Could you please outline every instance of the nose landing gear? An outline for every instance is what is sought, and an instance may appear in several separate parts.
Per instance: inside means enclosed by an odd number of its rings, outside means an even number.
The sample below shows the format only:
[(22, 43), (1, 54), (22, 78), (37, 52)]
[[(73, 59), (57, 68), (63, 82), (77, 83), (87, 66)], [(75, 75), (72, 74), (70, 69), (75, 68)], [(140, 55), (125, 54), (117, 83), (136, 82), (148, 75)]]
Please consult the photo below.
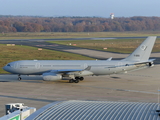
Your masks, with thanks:
[(21, 81), (22, 78), (20, 77), (20, 73), (18, 76), (18, 80)]

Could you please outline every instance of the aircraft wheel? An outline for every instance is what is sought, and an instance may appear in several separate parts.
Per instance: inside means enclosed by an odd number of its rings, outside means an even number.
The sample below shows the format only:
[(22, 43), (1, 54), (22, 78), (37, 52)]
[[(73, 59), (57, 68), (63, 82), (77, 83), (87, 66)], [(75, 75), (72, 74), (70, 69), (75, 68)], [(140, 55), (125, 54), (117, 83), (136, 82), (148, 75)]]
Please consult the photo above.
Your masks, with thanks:
[(82, 77), (80, 77), (80, 81), (83, 81), (85, 79)]
[(18, 79), (20, 82), (22, 78), (20, 77), (18, 77)]
[(79, 77), (75, 77), (76, 81), (77, 80), (81, 79)]
[(72, 79), (68, 81), (70, 82), (68, 83), (73, 83), (73, 79)]
[(76, 81), (75, 79), (75, 83), (79, 83), (79, 82), (78, 78)]

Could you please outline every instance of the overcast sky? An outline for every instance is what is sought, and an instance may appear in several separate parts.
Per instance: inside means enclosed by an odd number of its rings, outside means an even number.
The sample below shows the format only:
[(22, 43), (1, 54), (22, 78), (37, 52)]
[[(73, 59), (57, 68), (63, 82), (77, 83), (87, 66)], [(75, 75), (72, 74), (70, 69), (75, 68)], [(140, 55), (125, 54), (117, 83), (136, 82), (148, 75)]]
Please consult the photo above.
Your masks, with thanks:
[(93, 17), (91, 16), (105, 17), (109, 17), (110, 13), (114, 13), (116, 18), (117, 17), (122, 17), (143, 16), (159, 16), (160, 18), (160, 0), (0, 0), (0, 15), (13, 15), (42, 16), (54, 16), (52, 17), (59, 16), (88, 16)]

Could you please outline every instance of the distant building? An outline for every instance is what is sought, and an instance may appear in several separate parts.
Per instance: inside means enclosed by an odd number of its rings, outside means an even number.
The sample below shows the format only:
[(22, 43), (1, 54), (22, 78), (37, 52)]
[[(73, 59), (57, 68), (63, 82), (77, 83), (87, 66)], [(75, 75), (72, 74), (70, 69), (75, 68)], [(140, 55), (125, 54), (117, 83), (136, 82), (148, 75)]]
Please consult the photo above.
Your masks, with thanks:
[(114, 13), (111, 13), (110, 16), (111, 19), (114, 19)]

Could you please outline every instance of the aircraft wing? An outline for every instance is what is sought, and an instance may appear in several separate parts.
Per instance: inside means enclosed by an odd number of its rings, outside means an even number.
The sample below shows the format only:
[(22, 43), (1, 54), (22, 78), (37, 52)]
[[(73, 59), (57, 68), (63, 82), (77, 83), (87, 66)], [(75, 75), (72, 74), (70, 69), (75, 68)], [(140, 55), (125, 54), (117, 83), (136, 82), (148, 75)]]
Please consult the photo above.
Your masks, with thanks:
[(58, 73), (64, 73), (65, 74), (69, 72), (79, 72), (84, 70), (82, 69), (63, 69), (59, 70), (52, 70), (49, 72)]
[(67, 69), (53, 70), (47, 72), (42, 74), (44, 80), (48, 81), (61, 80), (63, 76), (64, 77), (70, 77), (71, 79), (75, 79), (75, 77), (82, 77), (83, 80), (83, 76), (93, 75), (94, 74), (90, 71), (89, 71), (91, 68), (91, 66), (86, 67), (88, 68), (82, 69)]
[(76, 72), (89, 71), (91, 68), (91, 66), (86, 67), (88, 68), (82, 69), (67, 69), (53, 70), (49, 71), (57, 74), (59, 73), (64, 74), (66, 74), (72, 72)]

